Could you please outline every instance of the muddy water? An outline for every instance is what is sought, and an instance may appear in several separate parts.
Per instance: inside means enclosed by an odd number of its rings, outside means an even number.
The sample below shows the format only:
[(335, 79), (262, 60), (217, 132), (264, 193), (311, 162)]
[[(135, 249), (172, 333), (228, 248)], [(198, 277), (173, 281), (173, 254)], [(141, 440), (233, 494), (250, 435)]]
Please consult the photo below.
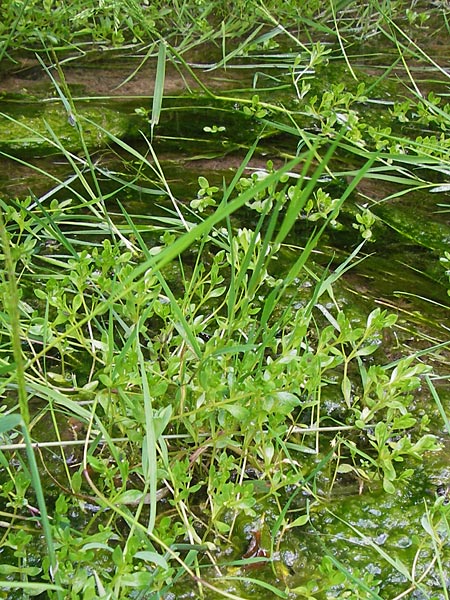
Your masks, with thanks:
[[(431, 536), (427, 527), (425, 506), (432, 506), (439, 493), (450, 485), (448, 463), (450, 448), (447, 442), (440, 457), (430, 457), (404, 488), (389, 497), (375, 484), (359, 487), (355, 481), (344, 477), (334, 486), (332, 495), (319, 508), (311, 507), (311, 521), (280, 536), (275, 528), (276, 512), (270, 500), (262, 499), (256, 509), (265, 518), (261, 543), (271, 551), (272, 561), (258, 570), (258, 577), (280, 589), (298, 590), (288, 597), (343, 598), (338, 582), (339, 570), (351, 568), (353, 575), (371, 591), (370, 598), (400, 598), (402, 593), (416, 599), (439, 598), (442, 587), (433, 565)], [(399, 314), (399, 326), (389, 343), (388, 355), (394, 359), (405, 352), (417, 351), (449, 339), (448, 283), (438, 261), (450, 240), (450, 225), (447, 214), (437, 212), (437, 202), (443, 198), (418, 191), (395, 203), (391, 210), (375, 203), (373, 209), (379, 218), (376, 230), (376, 241), (367, 250), (367, 259), (353, 269), (336, 287), (336, 298), (359, 318), (377, 305)], [(195, 84), (191, 78), (183, 79), (174, 68), (168, 73), (166, 91), (173, 99), (167, 99), (155, 140), (155, 147), (171, 189), (182, 202), (188, 203), (196, 194), (197, 177), (204, 174), (212, 184), (231, 179), (255, 133), (250, 123), (231, 111), (221, 112), (221, 107), (201, 99), (195, 108), (192, 99), (185, 101), (177, 97)], [(91, 97), (89, 105), (108, 103), (109, 111), (135, 119), (134, 110), (141, 106), (150, 107), (155, 68), (149, 63), (132, 78), (128, 78), (136, 64), (124, 60), (113, 69), (92, 63), (81, 68), (66, 64), (65, 75), (76, 99)], [(0, 189), (3, 197), (22, 196), (31, 192), (36, 198), (51, 197), (53, 188), (60, 201), (70, 197), (71, 191), (59, 183), (69, 181), (75, 189), (78, 184), (64, 155), (35, 149), (16, 153), (20, 161), (3, 156), (0, 167)], [(210, 579), (228, 591), (245, 597), (274, 598), (273, 593), (251, 583), (252, 574), (243, 574), (232, 563), (244, 555), (260, 522), (242, 518), (236, 523), (236, 546), (218, 552), (218, 564), (223, 573), (219, 581), (215, 571), (208, 574)], [(3, 78), (0, 89), (7, 95), (0, 103), (0, 111), (6, 112), (6, 103), (42, 109), (39, 98), (51, 99), (53, 92), (35, 63), (25, 63), (20, 70)], [(354, 210), (349, 207), (349, 213), (343, 213), (344, 231), (327, 231), (316, 259), (318, 267), (342, 259), (359, 241), (351, 226)], [(107, 176), (107, 172), (126, 173), (123, 161), (130, 159), (105, 139), (91, 149), (94, 162), (104, 170), (104, 193), (113, 193), (115, 183)], [(141, 189), (120, 197), (132, 215), (145, 215), (156, 199), (146, 192), (155, 189), (154, 173), (142, 171)], [(249, 169), (263, 169), (269, 156), (278, 165), (282, 165), (286, 151), (295, 154), (295, 144), (285, 136), (265, 140)], [(241, 66), (224, 72), (202, 72), (202, 80), (209, 85), (228, 89), (251, 86), (251, 71)], [(376, 202), (395, 193), (399, 187), (379, 180), (375, 183), (363, 181), (351, 201), (352, 206), (366, 203), (368, 196)], [(431, 428), (445, 443), (448, 437), (437, 409), (424, 388), (421, 411), (431, 416)], [(440, 350), (428, 358), (439, 375), (448, 375), (449, 356)], [(146, 122), (140, 122), (139, 126), (122, 133), (135, 148), (144, 149), (138, 130)], [(196, 598), (196, 588), (187, 590), (184, 582), (165, 597), (170, 598)], [(204, 127), (213, 124), (227, 127), (226, 135), (217, 139), (204, 133)], [(444, 379), (439, 388), (443, 405), (449, 407), (450, 395)], [(322, 589), (323, 582), (331, 582), (333, 570), (336, 578), (335, 595)], [(293, 509), (300, 511), (313, 499), (300, 497), (293, 504)], [(450, 556), (444, 552), (443, 573), (450, 573)], [(50, 172), (57, 181), (50, 181), (42, 172)], [(269, 74), (259, 65), (262, 79)], [(305, 472), (314, 467), (305, 460)], [(284, 259), (287, 266), (291, 256), (288, 251)], [(62, 112), (62, 123), (67, 127), (66, 116)], [(324, 475), (323, 490), (329, 483)], [(439, 529), (440, 539), (447, 534)], [(388, 562), (391, 556), (399, 563)], [(288, 242), (298, 243), (294, 236)]]

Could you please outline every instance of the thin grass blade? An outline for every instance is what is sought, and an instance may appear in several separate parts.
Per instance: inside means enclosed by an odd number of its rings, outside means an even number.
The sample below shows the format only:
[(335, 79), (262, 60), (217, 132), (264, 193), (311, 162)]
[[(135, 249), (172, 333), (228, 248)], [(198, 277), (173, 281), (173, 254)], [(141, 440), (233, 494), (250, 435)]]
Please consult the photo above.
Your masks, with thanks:
[(155, 83), (151, 117), (151, 139), (153, 140), (154, 127), (159, 123), (164, 92), (164, 91), (166, 60), (166, 44), (162, 39), (159, 45)]

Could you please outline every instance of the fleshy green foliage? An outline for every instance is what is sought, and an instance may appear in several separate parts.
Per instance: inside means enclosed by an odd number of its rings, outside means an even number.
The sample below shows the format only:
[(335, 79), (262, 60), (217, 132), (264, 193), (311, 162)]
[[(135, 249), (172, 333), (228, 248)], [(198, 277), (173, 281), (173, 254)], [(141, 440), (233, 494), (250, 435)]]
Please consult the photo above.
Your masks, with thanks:
[(155, 18), (158, 18), (158, 9), (152, 5), (144, 6), (140, 16), (145, 15), (144, 23), (136, 18), (137, 14), (129, 9), (129, 3), (115, 0), (106, 0), (102, 2), (61, 2), (50, 0), (25, 0), (20, 2), (7, 2), (0, 28), (0, 35), (5, 37), (11, 32), (10, 45), (20, 48), (21, 43), (28, 48), (41, 48), (43, 43), (56, 47), (84, 41), (105, 42), (120, 45), (134, 37), (137, 42), (155, 26)]
[(200, 212), (204, 211), (206, 207), (211, 206), (215, 206), (216, 202), (213, 197), (220, 189), (216, 186), (210, 186), (209, 181), (204, 177), (202, 176), (198, 178), (199, 188), (200, 188), (197, 195), (197, 199), (191, 201), (190, 205), (194, 209)]
[[(393, 312), (377, 306), (359, 313), (336, 294), (341, 278), (361, 257), (382, 219), (407, 239), (428, 247), (415, 231), (383, 214), (384, 205), (371, 197), (353, 213), (348, 254), (319, 267), (313, 259), (322, 235), (342, 230), (347, 202), (362, 181), (381, 179), (403, 186), (397, 197), (415, 187), (448, 192), (448, 183), (436, 184), (435, 174), (448, 174), (448, 108), (441, 93), (420, 94), (414, 81), (411, 96), (390, 104), (390, 113), (368, 110), (368, 103), (381, 81), (367, 80), (348, 58), (346, 36), (385, 35), (399, 50), (410, 43), (411, 53), (437, 68), (395, 24), (400, 14), (417, 30), (427, 25), (426, 15), (400, 2), (209, 2), (205, 1), (65, 3), (9, 2), (0, 30), (1, 56), (24, 46), (59, 51), (98, 44), (144, 48), (144, 61), (158, 54), (153, 105), (136, 111), (149, 120), (152, 139), (143, 153), (100, 120), (72, 114), (72, 101), (59, 64), (60, 85), (45, 66), (66, 111), (62, 120), (76, 136), (85, 157), (74, 156), (56, 131), (45, 130), (74, 172), (70, 180), (58, 181), (49, 195), (0, 202), (5, 223), (0, 261), (12, 260), (14, 276), (8, 278), (2, 268), (0, 283), (0, 394), (4, 402), (0, 416), (0, 494), (4, 530), (1, 573), (19, 588), (38, 594), (47, 584), (49, 597), (87, 598), (165, 597), (198, 585), (200, 596), (241, 598), (255, 591), (285, 598), (380, 598), (385, 578), (335, 557), (327, 525), (334, 517), (346, 527), (338, 542), (372, 550), (408, 588), (407, 593), (420, 590), (428, 572), (446, 588), (448, 511), (444, 496), (426, 501), (420, 521), (425, 536), (410, 543), (417, 551), (401, 561), (392, 545), (391, 554), (343, 515), (331, 512), (345, 483), (361, 492), (367, 488), (393, 501), (417, 481), (417, 466), (441, 445), (422, 404), (424, 377), (447, 429), (449, 423), (422, 351), (396, 357), (385, 341), (406, 327)], [(218, 184), (208, 175), (197, 176), (197, 189), (178, 202), (164, 174), (153, 145), (164, 125), (166, 61), (197, 83), (205, 98), (257, 137), (231, 180)], [(207, 87), (183, 56), (185, 50), (206, 39), (222, 51), (216, 67), (263, 52), (278, 52), (282, 73), (272, 73), (267, 90), (254, 79), (253, 88), (220, 95)], [(82, 125), (131, 157), (118, 177), (93, 161)], [(285, 166), (275, 169), (273, 160), (249, 175), (246, 169), (265, 136), (290, 138)], [(163, 216), (149, 203), (148, 215), (132, 216), (122, 205), (122, 190), (167, 196)], [(331, 77), (336, 57), (331, 44), (302, 40), (318, 12), (315, 34), (331, 36), (355, 82), (352, 86)], [(305, 559), (305, 537), (318, 545), (322, 560), (311, 566), (316, 576), (300, 582), (289, 562)], [(213, 124), (218, 113), (200, 130), (219, 142), (233, 127)], [(52, 518), (47, 520), (37, 473), (37, 459)], [(49, 556), (35, 521), (37, 503), (46, 534)], [(103, 193), (104, 178), (120, 182), (119, 192)], [(440, 242), (441, 262), (448, 276), (449, 254)], [(11, 280), (18, 282), (17, 301), (11, 311)], [(353, 164), (344, 171), (333, 164), (343, 156)], [(231, 37), (241, 37), (236, 50), (227, 48)], [(150, 162), (153, 179), (140, 180)], [(29, 457), (20, 454), (23, 431)], [(40, 442), (33, 455), (29, 437)], [(277, 94), (288, 87), (289, 102)], [(268, 581), (267, 558), (274, 570)], [(426, 131), (402, 130), (418, 125)]]
[[(340, 458), (334, 467), (329, 457), (323, 465), (339, 474), (353, 473), (363, 481), (382, 480), (386, 492), (394, 492), (412, 473), (411, 467), (402, 468), (402, 461), (421, 458), (423, 453), (439, 448), (433, 436), (421, 433), (409, 408), (425, 368), (406, 357), (393, 366), (372, 364), (367, 369), (363, 363), (378, 350), (383, 330), (393, 326), (396, 318), (384, 311), (374, 309), (365, 322), (353, 323), (340, 308), (320, 314), (314, 307), (329, 287), (320, 283), (312, 287), (301, 308), (273, 303), (270, 293), (284, 290), (285, 282), (276, 262), (278, 245), (256, 230), (223, 228), (195, 240), (199, 250), (190, 279), (176, 269), (184, 291), (168, 295), (169, 267), (157, 268), (153, 262), (170, 250), (180, 234), (160, 238), (158, 252), (143, 269), (138, 265), (145, 257), (143, 240), (128, 216), (138, 247), (133, 251), (109, 237), (71, 255), (46, 253), (45, 245), (32, 243), (40, 233), (58, 240), (66, 216), (55, 200), (49, 207), (52, 217), (42, 230), (37, 208), (30, 210), (28, 200), (5, 210), (7, 228), (17, 265), (26, 266), (22, 276), (21, 330), (29, 347), (36, 349), (28, 355), (29, 384), (47, 402), (41, 410), (41, 418), (56, 408), (69, 416), (76, 403), (67, 400), (62, 375), (70, 372), (75, 398), (88, 400), (88, 408), (76, 414), (107, 442), (101, 447), (96, 436), (89, 442), (80, 469), (68, 471), (58, 485), (74, 494), (60, 495), (56, 505), (58, 517), (53, 525), (62, 585), (71, 587), (73, 596), (91, 597), (99, 589), (164, 588), (180, 567), (172, 554), (188, 534), (190, 553), (180, 564), (186, 572), (200, 559), (195, 546), (213, 547), (218, 536), (231, 536), (237, 516), (255, 517), (260, 494), (284, 495), (288, 486), (304, 486), (308, 453), (314, 452), (318, 432), (330, 422), (326, 405), (320, 400), (324, 390), (331, 388), (341, 407), (332, 422), (343, 428), (333, 442)], [(262, 209), (258, 230), (269, 230), (277, 217), (283, 221), (297, 195), (288, 192), (297, 186), (280, 174), (277, 185), (256, 179), (236, 189), (235, 195), (255, 200), (265, 187), (268, 201)], [(82, 534), (69, 528), (66, 515), (69, 505), (78, 505), (78, 499), (112, 509), (111, 520), (124, 519), (137, 536), (100, 525), (100, 512), (92, 518), (95, 524)], [(1, 493), (20, 511), (28, 483), (19, 470)], [(145, 537), (146, 528), (138, 518), (143, 507), (164, 497), (168, 499)], [(152, 430), (157, 491), (149, 492), (148, 454), (141, 452), (148, 442)], [(323, 207), (332, 201), (318, 193), (320, 217), (329, 221), (338, 214)], [(34, 290), (37, 305), (24, 282), (37, 276), (46, 282)], [(65, 362), (53, 364), (50, 349), (58, 350)], [(64, 237), (64, 247), (76, 249), (76, 240)], [(60, 436), (65, 434), (60, 417), (54, 424)], [(212, 191), (205, 177), (199, 181), (202, 190)], [(304, 216), (311, 216), (312, 206), (305, 202)], [(72, 370), (82, 363), (84, 367), (77, 377)], [(300, 270), (297, 276), (306, 281), (309, 274)], [(151, 406), (145, 408), (145, 395), (150, 394)], [(2, 392), (7, 392), (8, 379), (2, 380)], [(8, 331), (2, 330), (2, 341), (7, 343)], [(251, 471), (258, 474), (257, 482), (248, 476)], [(141, 352), (145, 371), (138, 367)], [(87, 573), (86, 564), (97, 565)], [(198, 529), (198, 509), (202, 526)]]
[[(363, 37), (367, 34), (373, 35), (386, 20), (405, 15), (410, 24), (418, 28), (426, 26), (429, 13), (411, 9), (408, 2), (377, 2), (371, 1), (363, 3), (353, 1), (339, 4), (335, 7), (325, 0), (290, 0), (281, 4), (268, 0), (264, 3), (251, 0), (240, 0), (230, 3), (223, 0), (174, 0), (168, 3), (157, 0), (138, 2), (134, 0), (73, 1), (41, 0), (9, 0), (3, 3), (2, 20), (0, 24), (0, 58), (17, 50), (29, 49), (41, 51), (43, 46), (65, 51), (78, 47), (84, 53), (87, 44), (119, 46), (124, 44), (147, 45), (158, 41), (161, 37), (184, 38), (180, 45), (180, 49), (205, 38), (220, 42), (223, 35), (236, 38), (245, 35), (250, 35), (262, 25), (273, 25), (275, 14), (284, 27), (303, 25), (309, 29), (314, 18), (319, 18), (323, 23), (318, 22), (319, 29), (328, 33), (335, 22), (342, 31), (348, 30), (359, 33)], [(248, 50), (278, 48), (278, 41), (270, 34), (259, 42), (249, 41)]]

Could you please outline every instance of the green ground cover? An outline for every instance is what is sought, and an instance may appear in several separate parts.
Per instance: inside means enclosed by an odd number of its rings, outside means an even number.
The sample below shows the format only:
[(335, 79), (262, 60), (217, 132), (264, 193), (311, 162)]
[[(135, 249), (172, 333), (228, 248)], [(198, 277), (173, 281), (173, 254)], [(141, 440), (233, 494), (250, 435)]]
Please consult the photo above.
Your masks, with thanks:
[[(39, 69), (51, 85), (36, 95), (1, 88), (0, 154), (5, 163), (34, 170), (48, 187), (42, 195), (32, 189), (12, 197), (0, 190), (0, 391), (2, 402), (0, 417), (0, 588), (3, 597), (96, 598), (448, 598), (449, 544), (448, 290), (450, 286), (449, 224), (448, 75), (441, 56), (450, 49), (446, 3), (374, 2), (142, 2), (67, 3), (26, 1), (5, 2), (0, 30), (0, 70), (5, 81), (23, 68)], [(70, 83), (69, 69), (102, 60), (101, 56), (131, 59), (130, 81), (151, 64), (153, 80), (151, 99), (143, 95), (115, 114), (112, 99), (81, 92)], [(224, 172), (190, 173), (175, 153), (213, 160), (238, 156), (238, 165)], [(387, 278), (403, 283), (388, 299), (370, 293), (371, 280)], [(397, 275), (400, 259), (406, 271), (420, 275), (423, 289)], [(184, 90), (168, 96), (170, 70), (179, 74)], [(383, 250), (394, 238), (403, 258), (383, 260)], [(357, 268), (369, 282), (365, 289), (350, 279)], [(98, 152), (99, 146), (115, 158), (110, 164)], [(231, 74), (244, 71), (252, 76), (231, 81)], [(218, 72), (217, 86), (204, 72)], [(64, 176), (55, 168), (63, 160)]]

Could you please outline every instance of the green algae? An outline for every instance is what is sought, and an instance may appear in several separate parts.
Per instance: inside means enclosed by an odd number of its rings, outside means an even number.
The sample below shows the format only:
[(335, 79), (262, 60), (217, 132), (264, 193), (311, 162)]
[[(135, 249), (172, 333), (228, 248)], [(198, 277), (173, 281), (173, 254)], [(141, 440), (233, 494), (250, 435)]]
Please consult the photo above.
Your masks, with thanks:
[[(364, 487), (361, 494), (350, 481), (337, 485), (332, 495), (318, 503), (293, 488), (292, 493), (296, 499), (291, 503), (285, 527), (281, 529), (275, 499), (262, 496), (255, 506), (257, 517), (253, 519), (240, 514), (234, 522), (233, 546), (227, 547), (220, 543), (215, 547), (216, 569), (206, 564), (202, 570), (203, 576), (224, 592), (234, 594), (241, 598), (271, 599), (277, 597), (288, 599), (307, 598), (321, 600), (350, 597), (371, 600), (396, 597), (402, 593), (411, 594), (414, 598), (425, 600), (429, 598), (442, 599), (442, 582), (436, 572), (428, 567), (434, 563), (434, 536), (438, 536), (442, 552), (442, 568), (445, 574), (450, 568), (450, 554), (449, 541), (445, 539), (445, 523), (450, 513), (450, 506), (440, 499), (435, 485), (422, 467), (412, 480), (394, 495), (387, 495), (377, 486)], [(258, 543), (264, 551), (249, 564), (243, 559), (254, 541), (254, 535), (258, 533)], [(175, 583), (172, 589), (173, 598), (194, 598), (193, 591)], [(306, 512), (305, 508), (309, 502), (311, 506), (306, 524), (291, 527), (290, 523)], [(205, 598), (212, 600), (218, 598), (217, 594), (205, 590)], [(288, 498), (279, 498), (284, 505)]]
[(414, 201), (408, 203), (394, 202), (387, 204), (380, 204), (372, 207), (372, 211), (384, 221), (390, 227), (396, 231), (405, 239), (429, 249), (444, 252), (450, 247), (450, 226), (445, 223), (444, 219), (437, 220), (433, 218), (432, 209), (428, 211), (420, 196), (416, 196)]
[[(69, 114), (61, 107), (42, 103), (29, 105), (20, 104), (20, 111), (16, 106), (12, 109), (0, 103), (0, 108), (9, 109), (8, 113), (0, 112), (0, 151), (8, 154), (29, 155), (33, 156), (66, 151), (73, 152), (79, 151), (86, 147), (93, 150), (104, 147), (109, 143), (111, 138), (106, 131), (119, 138), (125, 138), (132, 133), (134, 125), (134, 117), (104, 106), (85, 106), (77, 109), (77, 115)], [(100, 127), (91, 124), (92, 121)]]

